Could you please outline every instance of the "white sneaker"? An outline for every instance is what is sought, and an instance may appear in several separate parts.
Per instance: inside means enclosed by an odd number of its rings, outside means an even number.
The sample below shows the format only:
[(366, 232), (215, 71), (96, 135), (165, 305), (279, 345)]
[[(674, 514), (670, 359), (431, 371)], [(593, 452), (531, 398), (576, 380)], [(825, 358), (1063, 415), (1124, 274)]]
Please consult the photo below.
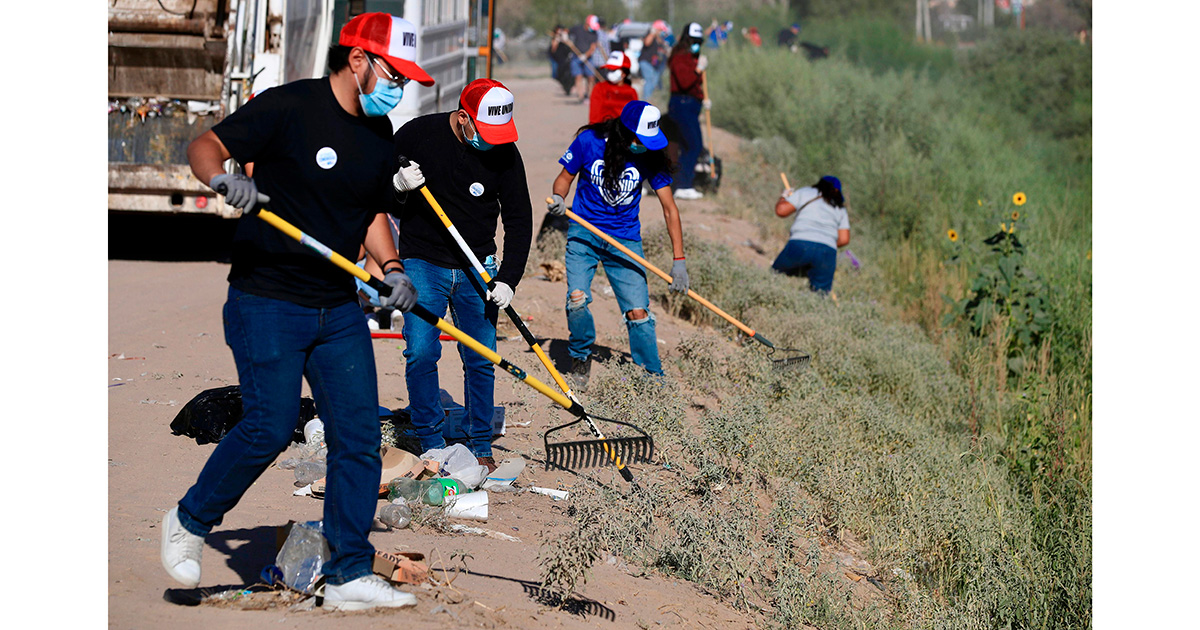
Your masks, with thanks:
[(167, 512), (162, 520), (161, 561), (168, 574), (177, 581), (190, 588), (198, 586), (201, 575), (200, 561), (204, 538), (191, 533), (184, 528), (178, 518), (178, 505)]
[(703, 193), (693, 188), (677, 189), (673, 195), (675, 199), (686, 200), (697, 200), (703, 198)]
[(377, 575), (371, 574), (340, 585), (325, 584), (323, 609), (337, 611), (352, 611), (369, 609), (375, 607), (399, 607), (416, 606), (417, 600), (414, 595), (399, 590)]

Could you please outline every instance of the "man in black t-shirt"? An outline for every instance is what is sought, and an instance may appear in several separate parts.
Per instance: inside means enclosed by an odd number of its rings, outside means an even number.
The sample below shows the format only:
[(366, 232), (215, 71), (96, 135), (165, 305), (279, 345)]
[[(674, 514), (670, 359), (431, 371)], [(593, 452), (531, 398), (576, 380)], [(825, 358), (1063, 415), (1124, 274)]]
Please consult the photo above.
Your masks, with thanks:
[[(192, 588), (199, 584), (202, 541), (289, 443), (299, 416), (302, 379), (307, 379), (328, 439), (328, 482), (322, 523), (331, 556), (320, 569), (326, 580), (323, 608), (338, 610), (410, 606), (417, 600), (372, 573), (374, 550), (368, 539), (378, 495), (381, 468), (376, 373), (368, 327), (357, 302), (354, 278), (257, 217), (242, 215), (235, 231), (228, 297), (223, 313), (225, 337), (236, 362), (244, 415), (211, 454), (194, 485), (163, 520), (161, 563), (173, 578)], [(395, 167), (391, 149), (391, 125), (386, 115), (401, 99), (403, 87), (411, 78), (429, 86), (433, 81), (416, 63), (416, 29), (410, 22), (381, 13), (362, 14), (345, 25), (329, 55), (330, 77), (298, 81), (266, 90), (196, 139), (187, 152), (195, 176), (226, 196), (227, 203), (245, 210), (267, 201), (274, 213), (352, 261), (363, 243), (382, 268), (392, 291), (385, 304), (406, 311), (416, 303), (416, 294), (393, 245), (385, 213), (394, 197), (388, 182)], [(253, 178), (225, 173), (222, 163), (231, 157), (243, 165), (254, 163)]]
[[(402, 199), (400, 218), (399, 254), (419, 293), (419, 304), (441, 317), (449, 307), (455, 326), (494, 351), (498, 310), (507, 307), (524, 270), (532, 237), (532, 212), (524, 167), (515, 143), (518, 136), (513, 118), (514, 95), (498, 81), (478, 78), (462, 91), (459, 111), (418, 117), (403, 126), (395, 135), (395, 151), (412, 162), (395, 173), (394, 188)], [(442, 430), (445, 413), (440, 400), (437, 364), (441, 351), (436, 327), (405, 313), (403, 333), (406, 341), (406, 380), (412, 417), (423, 450), (445, 447)], [(470, 449), (489, 472), (495, 469), (491, 446), (494, 391), (494, 366), (487, 359), (460, 345), (465, 380), (464, 427)], [(455, 227), (470, 250), (495, 280), (495, 288), (488, 292), (479, 273), (419, 190), (423, 183)], [(498, 220), (503, 222), (505, 237), (502, 264), (497, 271), (495, 238)]]

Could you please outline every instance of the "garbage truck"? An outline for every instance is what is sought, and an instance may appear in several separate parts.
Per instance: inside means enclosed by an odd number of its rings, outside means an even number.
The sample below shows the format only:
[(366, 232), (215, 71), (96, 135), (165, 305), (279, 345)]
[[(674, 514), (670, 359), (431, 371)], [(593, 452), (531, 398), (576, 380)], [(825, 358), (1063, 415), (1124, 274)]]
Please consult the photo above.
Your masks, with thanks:
[[(409, 83), (399, 106), (389, 115), (395, 128), (414, 117), (452, 107), (468, 79), (468, 61), (473, 69), (477, 50), (468, 44), (472, 0), (109, 0), (108, 85), (108, 203), (110, 212), (200, 213), (230, 218), (240, 214), (190, 173), (185, 150), (191, 141), (259, 93), (288, 81), (325, 76), (329, 45), (336, 44), (342, 26), (359, 13), (386, 12), (412, 21), (418, 28), (418, 62), (435, 80), (433, 87)], [(237, 166), (232, 159), (226, 167), (232, 173)]]

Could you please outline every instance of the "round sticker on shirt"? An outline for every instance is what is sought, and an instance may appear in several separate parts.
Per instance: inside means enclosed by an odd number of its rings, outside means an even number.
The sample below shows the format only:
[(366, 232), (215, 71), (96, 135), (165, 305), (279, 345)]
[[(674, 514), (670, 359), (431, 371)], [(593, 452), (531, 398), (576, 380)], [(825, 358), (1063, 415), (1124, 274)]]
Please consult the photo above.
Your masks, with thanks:
[(322, 147), (316, 154), (316, 163), (323, 169), (329, 170), (336, 164), (338, 157), (335, 151), (330, 147)]
[(469, 187), (469, 191), (472, 196), (478, 197), (482, 195), (484, 191), (484, 188), (482, 184), (478, 182), (474, 182)]

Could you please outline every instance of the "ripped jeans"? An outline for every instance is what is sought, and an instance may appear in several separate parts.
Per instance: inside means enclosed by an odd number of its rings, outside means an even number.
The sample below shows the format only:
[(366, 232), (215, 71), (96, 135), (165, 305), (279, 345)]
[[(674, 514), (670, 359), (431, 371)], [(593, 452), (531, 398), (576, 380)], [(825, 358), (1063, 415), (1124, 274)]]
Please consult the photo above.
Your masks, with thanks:
[[(649, 296), (645, 269), (618, 250), (573, 221), (569, 226), (565, 260), (568, 289), (566, 304), (566, 312), (569, 330), (568, 352), (572, 358), (583, 360), (589, 356), (596, 338), (594, 320), (588, 306), (593, 300), (591, 286), (598, 264), (602, 263), (628, 330), (631, 354), (635, 363), (653, 374), (663, 374), (658, 351), (654, 316), (649, 310)], [(615, 238), (620, 243), (642, 256), (641, 241)]]

